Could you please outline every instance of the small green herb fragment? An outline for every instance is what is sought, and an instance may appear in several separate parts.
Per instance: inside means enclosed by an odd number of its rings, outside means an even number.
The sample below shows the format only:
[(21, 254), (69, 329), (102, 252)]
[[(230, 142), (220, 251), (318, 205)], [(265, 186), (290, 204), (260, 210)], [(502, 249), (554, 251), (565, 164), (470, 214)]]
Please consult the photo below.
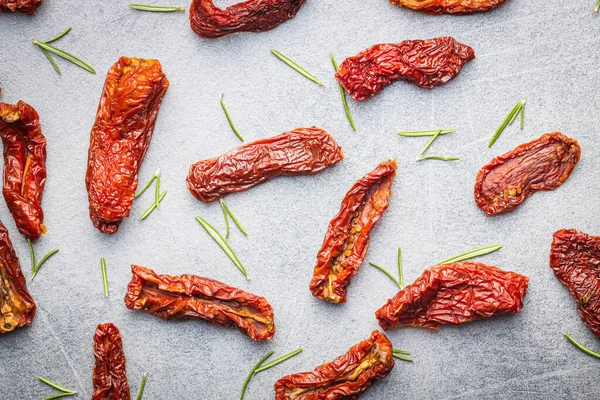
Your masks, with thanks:
[(598, 13), (598, 12), (600, 9), (600, 0), (597, 0), (596, 6), (593, 11), (594, 13)]
[(44, 383), (61, 392), (63, 393), (56, 394), (46, 398), (45, 400), (50, 400), (67, 396), (69, 396), (77, 394), (77, 392), (65, 388), (41, 376), (38, 376), (38, 379)]
[(131, 4), (128, 6), (132, 9), (140, 11), (151, 12), (165, 12), (167, 13), (172, 12), (181, 12), (186, 11), (184, 7), (161, 6), (146, 5), (142, 4)]
[(136, 400), (142, 400), (143, 395), (147, 379), (147, 374), (148, 373), (144, 372), (142, 380), (138, 394), (136, 398)]
[(385, 274), (401, 289), (404, 287), (403, 275), (402, 266), (402, 255), (401, 248), (398, 248), (398, 262), (397, 260), (399, 278), (397, 279), (390, 273), (382, 267), (372, 262), (369, 262), (370, 265), (378, 269)]
[(248, 236), (247, 232), (240, 223), (239, 221), (233, 213), (225, 201), (221, 199), (221, 204), (224, 209), (234, 222), (235, 224), (242, 233), (246, 236)]
[(502, 244), (496, 244), (465, 252), (453, 257), (447, 259), (436, 264), (437, 265), (454, 263), (462, 261), (484, 255), (494, 252), (502, 248)]
[(323, 83), (311, 74), (305, 69), (289, 58), (278, 51), (274, 49), (269, 50), (278, 58), (293, 69), (308, 79), (322, 86), (323, 86)]
[(160, 172), (160, 169), (158, 168), (151, 178), (142, 189), (141, 191), (136, 194), (134, 198), (136, 199), (142, 195), (151, 185), (157, 177)]
[(596, 358), (600, 358), (600, 353), (598, 353), (589, 349), (578, 342), (574, 339), (568, 334), (567, 333), (563, 333), (564, 336), (574, 345), (579, 349), (585, 353), (591, 356)]
[(405, 361), (409, 362), (413, 362), (413, 359), (405, 356), (410, 354), (411, 353), (405, 350), (394, 349), (392, 355), (395, 358)]
[(160, 169), (157, 169), (157, 174), (155, 188), (155, 204), (157, 209), (160, 209), (160, 188), (161, 176)]
[(104, 293), (107, 298), (109, 295), (108, 282), (106, 266), (106, 262), (103, 256), (100, 260), (101, 264), (102, 276), (103, 279)]
[(452, 161), (461, 160), (457, 157), (450, 157), (434, 155), (424, 156), (426, 152), (433, 143), (439, 136), (448, 134), (452, 133), (456, 131), (455, 129), (440, 129), (438, 130), (427, 130), (415, 131), (399, 132), (398, 135), (405, 137), (430, 137), (430, 138), (423, 147), (418, 154), (416, 158), (417, 161), (430, 160)]
[[(346, 94), (344, 88), (339, 84), (338, 84), (344, 109), (350, 124), (353, 130), (356, 131), (356, 127), (347, 103)], [(335, 71), (336, 73), (338, 70), (338, 65), (332, 53), (330, 53), (330, 57)]]
[(263, 364), (275, 351), (271, 351), (260, 359), (258, 363), (254, 366), (248, 375), (243, 385), (240, 400), (243, 400), (244, 395), (249, 382), (252, 377), (256, 374), (271, 368), (295, 356), (304, 350), (299, 348), (264, 365)]
[(59, 249), (55, 249), (51, 251), (44, 256), (42, 258), (39, 263), (36, 264), (36, 258), (34, 248), (32, 242), (28, 237), (27, 241), (30, 253), (32, 269), (32, 275), (31, 280), (33, 280), (36, 275), (45, 262), (51, 257), (59, 251)]
[(236, 128), (226, 107), (223, 98), (225, 93), (221, 93), (220, 98), (220, 103), (223, 110), (230, 126), (235, 135), (244, 143), (244, 139)]
[(456, 132), (456, 130), (454, 129), (447, 129), (445, 130), (427, 130), (415, 131), (399, 132), (398, 134), (399, 136), (408, 137), (422, 137), (433, 136), (437, 134), (439, 131), (439, 135), (445, 135), (447, 134)]
[(377, 264), (373, 263), (374, 262), (369, 262), (370, 265), (378, 269), (389, 277), (398, 287), (402, 288), (398, 280), (394, 277), (386, 270), (382, 267)]
[(44, 41), (33, 40), (33, 43), (39, 47), (50, 62), (53, 67), (58, 74), (62, 74), (58, 66), (50, 53), (52, 53), (84, 69), (91, 73), (95, 74), (96, 72), (93, 67), (84, 61), (73, 55), (61, 49), (51, 45), (49, 43), (53, 42), (61, 38), (71, 31), (71, 26), (64, 31), (52, 38), (48, 40)]
[(229, 219), (228, 215), (227, 210), (225, 207), (224, 201), (221, 198), (220, 200), (220, 204), (225, 222), (226, 226), (226, 231), (225, 238), (228, 239), (230, 230)]
[(247, 385), (248, 387), (249, 382), (256, 372), (257, 369), (273, 354), (274, 354), (274, 351), (271, 351), (264, 356), (256, 363), (247, 376), (245, 380), (241, 391), (240, 400), (243, 400), (246, 391)]
[(508, 125), (511, 125), (515, 120), (517, 116), (521, 113), (520, 128), (522, 131), (524, 122), (524, 110), (526, 99), (522, 98), (511, 110), (498, 128), (488, 144), (488, 148), (491, 148), (498, 138)]

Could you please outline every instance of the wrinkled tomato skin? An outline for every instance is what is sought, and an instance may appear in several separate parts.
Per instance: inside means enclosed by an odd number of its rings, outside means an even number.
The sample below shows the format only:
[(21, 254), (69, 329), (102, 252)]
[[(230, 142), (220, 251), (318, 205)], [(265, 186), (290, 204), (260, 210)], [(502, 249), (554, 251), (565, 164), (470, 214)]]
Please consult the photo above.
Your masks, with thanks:
[(347, 287), (363, 262), (369, 247), (370, 233), (389, 205), (389, 200), (392, 195), (392, 186), (397, 168), (395, 159), (382, 163), (354, 184), (342, 201), (340, 211), (329, 224), (322, 247), (317, 256), (317, 262), (310, 285), (310, 289), (314, 297), (334, 303), (346, 303)]
[(42, 133), (39, 117), (35, 109), (26, 103), (20, 101), (15, 105), (0, 103), (0, 137), (3, 143), (4, 151), (3, 195), (19, 231), (34, 242), (47, 231), (44, 222), (44, 213), (41, 205), (46, 178), (46, 139)]
[(190, 10), (190, 22), (192, 30), (202, 38), (216, 38), (238, 32), (261, 32), (270, 30), (282, 23), (294, 17), (304, 2), (304, 0), (249, 0), (238, 3), (223, 10), (215, 6), (212, 0), (193, 0)]
[(468, 261), (435, 266), (428, 269), (413, 283), (405, 287), (375, 313), (381, 327), (387, 331), (390, 327), (411, 326), (420, 327), (436, 330), (443, 324), (458, 325), (481, 318), (489, 318), (495, 315), (508, 312), (516, 314), (521, 310), (529, 281), (528, 277), (477, 262)]
[(377, 44), (363, 51), (357, 55), (344, 60), (335, 75), (336, 80), (356, 101), (365, 100), (382, 91), (387, 85), (396, 80), (403, 80), (423, 88), (431, 88), (447, 82), (457, 75), (466, 63), (476, 57), (472, 48), (457, 41), (451, 37), (440, 37), (427, 40), (407, 40), (397, 43)]
[(514, 210), (527, 198), (537, 191), (544, 191), (555, 190), (567, 180), (580, 159), (581, 149), (577, 141), (557, 132), (546, 134), (531, 142), (523, 144), (508, 152), (495, 158), (481, 169), (477, 176), (474, 191), (475, 200), (479, 208), (488, 215), (494, 215)]
[(153, 314), (162, 319), (172, 320), (196, 318), (205, 320), (219, 326), (236, 327), (242, 332), (254, 340), (270, 340), (275, 333), (274, 313), (272, 307), (265, 298), (235, 288), (211, 279), (187, 274), (179, 276), (159, 275), (149, 268), (133, 265), (132, 270), (133, 278), (129, 284), (125, 300), (126, 307), (133, 310), (142, 310)]
[(91, 132), (86, 181), (90, 207), (90, 217), (95, 227), (104, 233), (115, 233), (124, 218), (128, 217), (134, 198), (138, 182), (138, 172), (150, 143), (160, 105), (169, 85), (168, 81), (158, 60), (121, 57), (108, 72), (97, 113), (96, 120)]
[(501, 5), (506, 0), (390, 0), (391, 3), (400, 6), (410, 8), (414, 10), (430, 14), (462, 14), (488, 11)]
[(342, 149), (328, 133), (320, 128), (298, 128), (280, 135), (260, 140), (241, 146), (218, 157), (197, 162), (190, 167), (186, 182), (190, 193), (199, 200), (206, 203), (218, 200), (227, 194), (243, 191), (278, 176), (283, 175), (314, 174), (341, 161), (344, 157)]
[(17, 12), (28, 15), (34, 15), (38, 7), (42, 4), (43, 0), (0, 0), (0, 13), (9, 12)]
[(596, 337), (600, 338), (600, 236), (592, 236), (574, 229), (563, 229), (554, 233), (550, 255), (550, 266), (553, 270), (557, 279), (566, 286), (578, 305), (577, 310), (584, 324), (589, 327)]
[(122, 346), (122, 341), (119, 329), (112, 322), (98, 325), (94, 338), (94, 346), (93, 351), (95, 358), (95, 364), (92, 378), (94, 390), (92, 396), (92, 400), (130, 400), (131, 396), (126, 375), (126, 361)]
[(8, 231), (0, 221), (0, 335), (10, 332), (17, 328), (30, 326), (35, 316), (36, 310), (36, 305), (26, 286), (26, 280), (23, 274), (17, 257), (9, 237)]
[(321, 365), (311, 372), (305, 372), (286, 376), (278, 380), (275, 385), (275, 400), (344, 400), (355, 399), (377, 380), (384, 378), (390, 373), (394, 366), (394, 361), (392, 356), (393, 350), (392, 344), (384, 334), (375, 329), (369, 338), (350, 348), (347, 353), (326, 364)]

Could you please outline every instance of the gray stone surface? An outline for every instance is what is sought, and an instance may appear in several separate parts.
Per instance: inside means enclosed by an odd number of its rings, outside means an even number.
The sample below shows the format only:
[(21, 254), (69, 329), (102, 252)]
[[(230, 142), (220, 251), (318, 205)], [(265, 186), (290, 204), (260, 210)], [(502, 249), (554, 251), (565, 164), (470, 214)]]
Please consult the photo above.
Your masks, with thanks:
[[(594, 1), (510, 1), (490, 13), (470, 16), (428, 16), (392, 6), (384, 0), (343, 2), (309, 0), (294, 19), (267, 33), (233, 35), (215, 41), (194, 36), (184, 13), (165, 15), (130, 11), (126, 1), (47, 0), (35, 17), (0, 15), (0, 84), (4, 102), (27, 101), (38, 110), (48, 142), (48, 179), (43, 203), (49, 232), (35, 245), (39, 256), (58, 246), (60, 251), (28, 286), (39, 307), (34, 326), (0, 337), (0, 391), (2, 399), (40, 399), (54, 392), (36, 380), (39, 374), (80, 392), (77, 398), (91, 397), (92, 335), (98, 323), (113, 321), (122, 332), (131, 389), (136, 394), (144, 370), (150, 374), (144, 399), (236, 399), (249, 368), (265, 353), (275, 349), (277, 356), (302, 346), (303, 354), (252, 379), (245, 399), (272, 399), (274, 383), (279, 376), (310, 369), (339, 355), (379, 327), (372, 313), (396, 292), (393, 282), (365, 263), (350, 286), (348, 303), (337, 307), (312, 298), (307, 288), (326, 227), (352, 183), (385, 159), (397, 157), (399, 168), (390, 207), (374, 231), (367, 259), (394, 269), (396, 248), (403, 247), (405, 280), (409, 283), (434, 262), (467, 250), (498, 242), (505, 247), (481, 261), (531, 276), (523, 312), (432, 332), (421, 329), (392, 329), (388, 335), (396, 347), (412, 350), (415, 363), (398, 362), (391, 375), (364, 394), (363, 399), (591, 399), (599, 396), (598, 361), (576, 350), (561, 336), (564, 330), (596, 350), (600, 344), (581, 322), (568, 292), (553, 276), (547, 261), (552, 232), (570, 226), (600, 235), (598, 214), (600, 150), (597, 140), (600, 20), (591, 11)], [(139, 199), (115, 236), (98, 234), (89, 220), (84, 178), (89, 136), (106, 71), (122, 55), (160, 59), (171, 84), (160, 111), (154, 137), (139, 177), (144, 183), (159, 166), (163, 173), (163, 187), (169, 191), (161, 209), (142, 223), (137, 219), (151, 202), (151, 194)], [(247, 238), (233, 228), (231, 242), (253, 279), (248, 283), (193, 218), (200, 214), (221, 230), (224, 226), (219, 204), (204, 205), (189, 195), (184, 182), (190, 163), (220, 154), (239, 145), (220, 108), (218, 96), (221, 91), (240, 132), (249, 142), (297, 127), (317, 125), (331, 132), (343, 147), (347, 158), (340, 164), (313, 177), (281, 178), (228, 198), (229, 205), (250, 233)], [(238, 332), (197, 321), (169, 322), (124, 308), (123, 300), (132, 262), (147, 266), (160, 273), (204, 275), (267, 297), (276, 310), (277, 335), (270, 343), (255, 343)], [(450, 84), (427, 91), (399, 81), (366, 103), (349, 102), (359, 129), (353, 133), (345, 117), (327, 53), (333, 50), (339, 62), (373, 44), (448, 35), (474, 47), (477, 57)], [(493, 157), (544, 133), (558, 130), (581, 141), (583, 159), (566, 184), (557, 191), (536, 194), (513, 213), (490, 218), (481, 213), (472, 199), (475, 172)], [(60, 59), (63, 76), (57, 75), (30, 39), (50, 37), (71, 25), (74, 30), (56, 44), (90, 62), (99, 72), (94, 76)], [(458, 132), (438, 139), (430, 152), (461, 157), (461, 162), (414, 161), (423, 139), (397, 138), (395, 131), (455, 127)], [(524, 95), (528, 100), (524, 132), (510, 126), (491, 150), (485, 145), (511, 106)], [(17, 231), (4, 202), (0, 200), (0, 218), (8, 227), (25, 272), (30, 264), (25, 240)], [(325, 82), (322, 88), (296, 74), (269, 53), (270, 46), (284, 52)], [(103, 296), (99, 257), (107, 258), (111, 297)]]

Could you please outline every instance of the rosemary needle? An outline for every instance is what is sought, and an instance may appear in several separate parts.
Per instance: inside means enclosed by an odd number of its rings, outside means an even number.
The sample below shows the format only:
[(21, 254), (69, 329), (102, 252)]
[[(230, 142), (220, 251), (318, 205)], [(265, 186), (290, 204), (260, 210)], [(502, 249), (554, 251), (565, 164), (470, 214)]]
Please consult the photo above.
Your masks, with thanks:
[(522, 98), (511, 110), (496, 131), (488, 144), (488, 148), (492, 147), (492, 146), (507, 126), (512, 124), (515, 120), (517, 116), (521, 113), (520, 129), (523, 129), (524, 115), (524, 107), (526, 102), (526, 98)]
[(457, 161), (461, 159), (457, 157), (449, 157), (433, 155), (429, 155), (431, 156), (423, 156), (417, 159), (418, 161), (427, 160), (432, 160), (451, 161)]
[(48, 40), (44, 41), (44, 43), (48, 44), (57, 40), (61, 38), (67, 34), (68, 33), (69, 33), (72, 28), (70, 27), (69, 26), (66, 30), (60, 33), (54, 37)]
[(109, 296), (108, 285), (108, 281), (106, 267), (106, 262), (103, 256), (100, 260), (101, 261), (102, 277), (103, 279), (104, 293), (107, 298)]
[(38, 379), (44, 383), (66, 394), (76, 394), (77, 392), (67, 389), (41, 376), (38, 376)]
[[(346, 94), (344, 88), (339, 84), (338, 84), (344, 109), (351, 126), (354, 131), (356, 131), (356, 127), (347, 103)], [(338, 70), (338, 65), (332, 53), (330, 53), (330, 57), (335, 71), (336, 73)]]
[(229, 220), (227, 210), (225, 207), (224, 201), (221, 198), (220, 200), (220, 204), (225, 222), (226, 226), (226, 231), (225, 238), (228, 239), (230, 230)]
[(405, 355), (410, 355), (410, 352), (406, 350), (398, 349), (393, 349), (393, 353), (395, 353)]
[(130, 4), (129, 7), (136, 10), (140, 11), (153, 12), (181, 12), (186, 11), (184, 7), (162, 6), (158, 6), (139, 4)]
[(582, 345), (574, 339), (568, 334), (567, 333), (563, 333), (564, 336), (574, 345), (579, 349), (585, 353), (596, 358), (600, 358), (600, 353), (595, 352)]
[(59, 393), (48, 397), (43, 400), (52, 400), (64, 397), (71, 396), (76, 394), (76, 392), (69, 393), (65, 392), (66, 393)]
[(42, 48), (41, 49), (43, 53), (51, 64), (55, 70), (59, 75), (61, 75), (61, 71), (54, 59), (48, 51)]
[(437, 265), (452, 263), (455, 263), (494, 252), (502, 248), (502, 244), (496, 244), (469, 251), (447, 259), (436, 264)]
[(157, 174), (155, 188), (155, 204), (157, 209), (160, 209), (160, 186), (161, 176), (160, 169), (157, 169)]
[(244, 143), (244, 139), (236, 128), (225, 105), (224, 102), (223, 98), (225, 93), (221, 93), (220, 98), (220, 103), (223, 110), (230, 126), (235, 135)]
[(443, 130), (438, 130), (428, 141), (418, 154), (417, 156), (417, 160), (419, 160), (421, 157), (428, 149), (441, 133), (442, 131)]
[(33, 280), (33, 279), (40, 269), (45, 262), (52, 256), (58, 252), (59, 252), (59, 249), (55, 249), (51, 251), (44, 256), (42, 258), (38, 264), (37, 265), (31, 279)]
[(134, 198), (137, 198), (141, 196), (151, 185), (157, 177), (157, 176), (160, 172), (160, 169), (158, 168), (151, 178), (142, 189), (141, 191), (136, 194)]
[[(149, 208), (140, 216), (140, 220), (143, 220), (147, 218), (157, 207), (156, 201), (155, 203), (154, 201)], [(158, 199), (159, 204), (160, 203), (166, 195), (167, 191), (165, 189), (160, 195)]]
[(275, 351), (271, 351), (264, 356), (256, 363), (247, 376), (245, 380), (241, 391), (240, 400), (243, 400), (245, 393), (247, 387), (251, 378), (253, 377), (257, 370), (274, 352)]
[(323, 83), (311, 74), (305, 69), (289, 58), (278, 51), (274, 49), (269, 50), (278, 58), (293, 69), (308, 79), (322, 86), (323, 86)]
[(255, 374), (271, 368), (295, 356), (303, 351), (303, 349), (299, 348), (266, 364), (261, 366), (255, 370)]
[(94, 74), (96, 73), (93, 67), (84, 61), (73, 55), (63, 50), (58, 48), (36, 40), (33, 40), (33, 43), (39, 46), (39, 47), (57, 55), (62, 58)]
[(30, 253), (31, 263), (31, 270), (32, 276), (35, 274), (36, 266), (35, 254), (33, 246), (31, 241), (28, 237), (27, 240), (27, 241)]
[(227, 204), (224, 200), (220, 200), (222, 201), (222, 204), (227, 212), (234, 222), (235, 224), (245, 236), (248, 236), (248, 234), (244, 228), (242, 226)]
[(396, 352), (393, 352), (392, 355), (393, 357), (404, 361), (413, 362), (413, 359), (412, 359), (401, 354)]
[(438, 131), (440, 136), (441, 135), (445, 135), (447, 134), (456, 132), (456, 130), (454, 129), (447, 129), (445, 130), (429, 130), (413, 131), (399, 132), (398, 134), (399, 136), (410, 137), (416, 137), (433, 136), (437, 134)]
[(400, 289), (402, 289), (404, 286), (403, 274), (402, 263), (402, 253), (401, 248), (398, 248), (397, 257), (398, 268), (399, 278), (398, 282), (399, 284)]
[(598, 12), (600, 9), (600, 0), (598, 0), (596, 4), (596, 6), (593, 11), (594, 13), (598, 13)]
[(399, 281), (390, 274), (392, 273), (390, 273), (382, 267), (372, 262), (369, 262), (370, 265), (378, 269), (389, 277), (394, 283), (401, 288), (402, 288)]
[(147, 374), (148, 373), (144, 372), (142, 380), (138, 394), (136, 398), (136, 400), (140, 400), (142, 399), (146, 383), (147, 378)]
[(221, 248), (226, 254), (238, 269), (243, 273), (247, 280), (250, 279), (245, 268), (231, 247), (228, 243), (214, 227), (201, 217), (196, 216), (196, 220), (200, 223), (205, 230)]

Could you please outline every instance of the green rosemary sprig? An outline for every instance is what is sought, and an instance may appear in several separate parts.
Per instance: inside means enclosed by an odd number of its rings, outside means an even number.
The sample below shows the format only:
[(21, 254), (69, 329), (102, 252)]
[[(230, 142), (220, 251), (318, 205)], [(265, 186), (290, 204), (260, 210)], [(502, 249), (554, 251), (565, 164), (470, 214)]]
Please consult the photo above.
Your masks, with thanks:
[(236, 128), (226, 107), (223, 98), (225, 93), (221, 93), (220, 98), (220, 103), (223, 110), (230, 126), (235, 135), (244, 143), (244, 139)]
[(563, 333), (564, 336), (574, 345), (579, 349), (585, 353), (591, 356), (596, 358), (600, 358), (600, 353), (598, 353), (589, 349), (578, 342), (574, 339), (568, 334), (567, 333)]
[(323, 83), (311, 74), (305, 69), (289, 58), (278, 51), (274, 49), (269, 50), (278, 58), (293, 69), (308, 79), (322, 86), (323, 86)]
[(240, 400), (243, 400), (245, 393), (247, 387), (252, 377), (258, 373), (264, 371), (273, 367), (295, 356), (304, 350), (299, 348), (266, 364), (263, 363), (275, 352), (271, 351), (260, 359), (258, 363), (254, 366), (246, 378), (243, 385), (241, 393)]
[(73, 55), (63, 50), (49, 44), (61, 38), (71, 31), (71, 26), (64, 31), (52, 38), (48, 40), (44, 41), (33, 40), (33, 43), (37, 45), (42, 51), (58, 74), (62, 74), (60, 70), (50, 53), (52, 53), (86, 70), (91, 73), (95, 74), (96, 72), (93, 67), (84, 61)]
[(405, 361), (409, 362), (413, 362), (413, 359), (405, 356), (410, 354), (411, 353), (405, 350), (393, 349), (392, 357)]
[(32, 242), (28, 237), (27, 241), (29, 248), (31, 260), (32, 272), (31, 280), (33, 280), (36, 275), (45, 262), (51, 257), (59, 251), (59, 249), (55, 249), (50, 251), (50, 252), (43, 256), (39, 263), (36, 263), (36, 258), (34, 248)]
[(456, 132), (456, 130), (454, 129), (447, 129), (445, 130), (429, 130), (413, 131), (399, 132), (398, 134), (399, 136), (408, 137), (420, 137), (433, 136), (437, 134), (439, 131), (439, 135), (445, 135), (447, 134)]
[(202, 218), (196, 215), (196, 219), (206, 231), (221, 248), (226, 254), (234, 264), (243, 274), (248, 280), (250, 279), (245, 268), (231, 247), (226, 240), (212, 225)]
[(36, 267), (36, 261), (34, 249), (31, 241), (28, 237), (27, 240), (27, 241), (30, 253), (31, 265), (31, 271), (32, 277), (35, 273)]
[(77, 393), (75, 392), (73, 393), (60, 393), (53, 395), (50, 396), (45, 398), (44, 400), (53, 400), (64, 397), (71, 396)]
[(434, 155), (424, 156), (426, 152), (433, 143), (439, 136), (448, 134), (452, 133), (456, 131), (455, 129), (440, 129), (436, 130), (429, 130), (413, 131), (399, 132), (398, 135), (405, 137), (431, 137), (422, 148), (418, 154), (416, 158), (417, 161), (430, 160), (452, 161), (461, 160), (457, 157), (450, 157)]
[[(140, 216), (140, 220), (143, 220), (147, 218), (157, 207), (157, 203), (155, 202), (153, 202), (149, 208)], [(163, 200), (166, 195), (167, 191), (166, 190), (162, 192), (159, 197), (158, 200), (159, 203)]]
[(130, 3), (129, 8), (140, 11), (151, 12), (180, 12), (185, 11), (185, 7), (162, 6), (147, 5), (141, 4), (131, 4)]
[(147, 374), (148, 373), (144, 372), (142, 380), (138, 394), (136, 398), (136, 400), (142, 400), (143, 395), (147, 379)]
[(438, 130), (427, 142), (420, 151), (417, 156), (417, 160), (419, 160), (422, 155), (427, 151), (434, 141), (438, 138), (441, 133), (442, 130)]
[(142, 195), (151, 185), (160, 173), (160, 169), (158, 167), (157, 169), (150, 180), (145, 185), (140, 192), (137, 193), (134, 198), (136, 198), (136, 199)]
[(374, 262), (369, 262), (370, 265), (378, 269), (389, 277), (398, 287), (402, 288), (399, 281), (390, 273), (382, 267), (377, 264), (373, 263)]
[(100, 260), (101, 264), (102, 276), (103, 279), (104, 293), (107, 298), (109, 295), (108, 282), (106, 266), (106, 262), (103, 256)]
[(484, 255), (494, 252), (502, 248), (502, 244), (495, 244), (466, 252), (442, 261), (436, 264), (437, 265), (445, 264), (454, 263), (462, 261)]
[(597, 0), (596, 6), (593, 11), (594, 13), (598, 13), (600, 9), (600, 0)]
[(403, 274), (402, 263), (402, 252), (400, 247), (398, 248), (397, 257), (398, 269), (399, 277), (399, 281), (398, 279), (400, 289), (402, 289), (404, 286)]
[[(351, 126), (354, 131), (356, 131), (356, 127), (347, 103), (346, 94), (344, 88), (339, 84), (338, 84), (342, 101), (344, 109)], [(332, 53), (330, 53), (330, 57), (335, 71), (336, 73), (338, 70), (338, 65)]]
[(488, 148), (491, 148), (498, 138), (508, 125), (511, 125), (515, 120), (517, 116), (521, 113), (520, 128), (522, 131), (524, 122), (524, 110), (526, 99), (522, 98), (511, 110), (498, 128), (488, 144)]
[(157, 174), (155, 188), (155, 204), (157, 209), (160, 209), (160, 200), (161, 202), (160, 195), (160, 188), (161, 176), (160, 169), (157, 169)]
[(224, 201), (221, 198), (220, 200), (220, 204), (225, 222), (226, 226), (226, 231), (225, 238), (228, 239), (230, 230), (230, 226), (229, 221), (227, 210), (225, 207)]
[(221, 205), (234, 222), (235, 224), (242, 233), (246, 236), (248, 236), (247, 232), (240, 223), (238, 219), (236, 217), (232, 212), (225, 201), (221, 199), (221, 201), (220, 199)]
[(457, 157), (449, 157), (433, 155), (429, 155), (431, 156), (423, 156), (419, 158), (418, 157), (418, 161), (427, 160), (431, 160), (450, 161), (457, 161), (461, 159)]
[(67, 389), (41, 376), (38, 376), (38, 379), (44, 383), (61, 392), (63, 393), (56, 394), (46, 398), (45, 400), (51, 400), (59, 398), (74, 395), (78, 393), (69, 389)]

